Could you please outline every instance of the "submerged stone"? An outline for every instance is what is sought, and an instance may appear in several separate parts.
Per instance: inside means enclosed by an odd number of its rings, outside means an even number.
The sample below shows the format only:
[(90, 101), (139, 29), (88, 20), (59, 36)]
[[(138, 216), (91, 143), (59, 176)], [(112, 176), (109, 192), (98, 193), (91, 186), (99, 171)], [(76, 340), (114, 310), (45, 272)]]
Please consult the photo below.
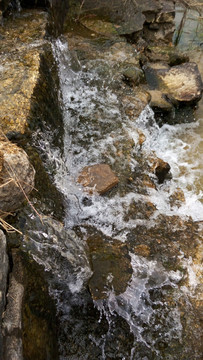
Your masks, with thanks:
[(85, 167), (79, 175), (78, 180), (78, 182), (82, 184), (89, 192), (89, 193), (93, 193), (95, 191), (102, 195), (111, 189), (116, 185), (117, 185), (119, 181), (118, 179), (111, 169), (109, 165), (105, 164), (98, 164), (94, 165)]
[(112, 290), (118, 295), (125, 292), (126, 288), (131, 277), (132, 272), (130, 256), (128, 254), (128, 250), (126, 245), (117, 240), (109, 239), (103, 239), (100, 235), (96, 235), (88, 238), (87, 242), (89, 247), (91, 263), (92, 267), (93, 274), (89, 281), (89, 288), (92, 296), (94, 300), (104, 299), (108, 297), (108, 292)]

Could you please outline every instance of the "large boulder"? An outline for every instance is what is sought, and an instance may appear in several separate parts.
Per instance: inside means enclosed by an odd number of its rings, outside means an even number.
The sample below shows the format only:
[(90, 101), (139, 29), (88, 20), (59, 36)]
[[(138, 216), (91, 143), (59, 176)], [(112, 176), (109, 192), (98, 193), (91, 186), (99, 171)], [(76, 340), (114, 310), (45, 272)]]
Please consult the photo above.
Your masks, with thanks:
[[(146, 78), (149, 85), (152, 90), (159, 90), (159, 92), (152, 92), (152, 107), (159, 107), (160, 109), (167, 108), (170, 110), (171, 106), (171, 101), (174, 105), (185, 104), (189, 105), (197, 103), (201, 99), (203, 88), (202, 81), (200, 73), (197, 64), (192, 62), (187, 62), (183, 64), (171, 67), (164, 63), (158, 63), (146, 64), (144, 67)], [(167, 106), (167, 101), (168, 99), (170, 102)]]
[[(56, 125), (56, 121), (61, 121), (61, 113), (59, 109), (59, 105), (58, 92), (59, 84), (57, 71), (52, 49), (51, 43), (44, 38), (47, 33), (48, 21), (48, 17), (47, 13), (41, 10), (33, 9), (35, 10), (23, 10), (16, 17), (3, 18), (3, 25), (0, 29), (1, 46), (0, 51), (0, 88), (4, 90), (0, 94), (0, 116), (1, 120), (0, 129), (11, 139), (17, 139), (27, 132), (37, 126), (42, 126), (48, 122)], [(55, 126), (55, 132), (59, 131), (60, 126)]]
[(171, 98), (181, 103), (194, 103), (200, 100), (201, 98), (203, 87), (200, 73), (196, 64), (192, 62), (188, 62), (181, 65), (174, 66), (169, 70), (160, 75), (161, 80), (163, 81), (163, 85)]
[(25, 201), (28, 194), (30, 193), (34, 186), (35, 171), (33, 167), (30, 163), (27, 155), (24, 150), (23, 150), (14, 144), (5, 139), (1, 139), (0, 142), (0, 208), (1, 216), (4, 216), (8, 213), (14, 211), (19, 208), (23, 201)]
[[(168, 35), (168, 31), (171, 34), (174, 29), (173, 27), (174, 9), (174, 2), (170, 0), (166, 1), (156, 0), (138, 0), (134, 1), (128, 0), (124, 1), (118, 0), (84, 0), (86, 1), (78, 0), (73, 0), (69, 5), (69, 9), (67, 17), (65, 21), (65, 30), (67, 27), (68, 21), (74, 18), (79, 21), (85, 26), (93, 31), (107, 34), (118, 35), (131, 35), (136, 34), (143, 30), (146, 24), (152, 26), (153, 28), (148, 30), (154, 35), (154, 26), (160, 28), (157, 32), (159, 38), (162, 36)], [(101, 27), (101, 20), (106, 22)], [(54, 1), (54, 7), (56, 6)]]
[(0, 55), (1, 66), (0, 79), (0, 86), (3, 90), (0, 95), (1, 106), (0, 110), (1, 124), (1, 128), (5, 133), (14, 132), (24, 134), (28, 125), (28, 118), (30, 114), (34, 89), (37, 84), (39, 78), (40, 58), (44, 50), (44, 37), (46, 32), (47, 20), (47, 14), (42, 12), (27, 12), (18, 17), (5, 19), (3, 27), (0, 27), (1, 46)]

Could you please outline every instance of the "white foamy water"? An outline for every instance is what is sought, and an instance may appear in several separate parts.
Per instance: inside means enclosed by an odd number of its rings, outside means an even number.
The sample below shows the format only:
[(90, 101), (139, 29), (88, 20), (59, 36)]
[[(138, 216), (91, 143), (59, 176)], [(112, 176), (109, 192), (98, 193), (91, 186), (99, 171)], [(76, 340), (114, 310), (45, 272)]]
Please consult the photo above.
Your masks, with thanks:
[[(153, 216), (155, 219), (159, 214), (178, 215), (185, 217), (190, 216), (196, 221), (203, 220), (202, 190), (200, 184), (202, 175), (201, 160), (199, 149), (202, 141), (201, 136), (196, 133), (198, 121), (190, 124), (172, 125), (165, 124), (160, 129), (154, 119), (153, 111), (147, 106), (135, 122), (130, 121), (121, 111), (119, 101), (117, 97), (108, 86), (108, 81), (104, 81), (102, 86), (98, 86), (99, 77), (94, 68), (89, 72), (79, 62), (76, 57), (70, 55), (67, 44), (57, 39), (54, 49), (59, 68), (62, 96), (64, 107), (64, 144), (63, 155), (56, 149), (51, 148), (50, 142), (42, 139), (40, 145), (46, 154), (50, 163), (55, 167), (55, 184), (64, 195), (67, 200), (67, 214), (66, 223), (68, 227), (86, 220), (86, 224), (95, 225), (108, 235), (117, 234), (135, 226), (144, 221), (139, 218), (133, 221), (125, 222), (124, 215), (132, 200), (139, 201), (150, 201), (156, 206), (157, 210)], [(103, 155), (108, 151), (108, 162), (113, 165), (117, 157), (115, 141), (121, 142), (127, 137), (135, 142), (135, 154), (138, 138), (137, 127), (146, 135), (146, 140), (143, 146), (143, 156), (149, 155), (154, 151), (158, 157), (168, 162), (171, 167), (172, 179), (154, 189), (150, 189), (145, 197), (136, 192), (130, 193), (121, 198), (117, 195), (110, 199), (95, 195), (92, 196), (91, 204), (84, 206), (83, 199), (86, 195), (83, 189), (77, 182), (77, 176), (84, 166), (102, 162)], [(178, 188), (184, 192), (185, 200), (179, 206), (170, 204), (169, 198)], [(137, 165), (132, 152), (131, 165), (132, 170)], [(153, 218), (151, 218), (148, 225), (153, 224)], [(120, 239), (124, 240), (122, 233)]]
[[(131, 254), (131, 259), (133, 270), (133, 276), (125, 292), (119, 296), (115, 296), (114, 291), (110, 292), (107, 300), (95, 301), (95, 306), (100, 310), (101, 316), (107, 317), (111, 331), (112, 316), (116, 314), (122, 317), (129, 324), (131, 332), (134, 334), (136, 344), (141, 343), (152, 352), (154, 351), (158, 359), (162, 358), (157, 347), (158, 342), (169, 342), (173, 339), (177, 339), (181, 344), (182, 330), (182, 326), (178, 306), (176, 301), (170, 309), (165, 300), (164, 296), (169, 289), (173, 290), (173, 298), (178, 297), (178, 291), (176, 294), (176, 289), (178, 289), (178, 283), (182, 280), (182, 275), (180, 271), (175, 271), (166, 272), (162, 265), (158, 264), (157, 261), (149, 261), (144, 258)], [(142, 355), (132, 349), (131, 354), (131, 359), (140, 359)], [(158, 320), (161, 313), (162, 322)]]

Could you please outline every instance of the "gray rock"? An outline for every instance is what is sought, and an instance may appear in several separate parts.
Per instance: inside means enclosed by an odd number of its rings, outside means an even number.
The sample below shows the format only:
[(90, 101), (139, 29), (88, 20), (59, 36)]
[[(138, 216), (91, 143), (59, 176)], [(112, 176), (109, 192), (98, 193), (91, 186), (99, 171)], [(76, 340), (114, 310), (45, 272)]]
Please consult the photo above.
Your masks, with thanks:
[(17, 250), (12, 250), (12, 256), (14, 265), (13, 270), (10, 276), (9, 281), (9, 285), (7, 297), (7, 303), (3, 318), (2, 328), (3, 338), (3, 352), (4, 360), (19, 360), (23, 359), (22, 350), (22, 334), (21, 336), (22, 328), (22, 304), (24, 291), (23, 280), (23, 271), (21, 261)]
[(4, 311), (6, 302), (6, 292), (7, 286), (8, 266), (8, 258), (6, 250), (6, 238), (3, 232), (0, 229), (0, 359), (2, 359), (2, 335), (1, 331), (2, 315)]
[(14, 211), (19, 208), (23, 201), (25, 201), (27, 196), (33, 188), (34, 184), (35, 171), (33, 167), (30, 163), (27, 155), (25, 151), (13, 144), (7, 140), (2, 138), (0, 142), (0, 202), (1, 216), (6, 215), (6, 213)]

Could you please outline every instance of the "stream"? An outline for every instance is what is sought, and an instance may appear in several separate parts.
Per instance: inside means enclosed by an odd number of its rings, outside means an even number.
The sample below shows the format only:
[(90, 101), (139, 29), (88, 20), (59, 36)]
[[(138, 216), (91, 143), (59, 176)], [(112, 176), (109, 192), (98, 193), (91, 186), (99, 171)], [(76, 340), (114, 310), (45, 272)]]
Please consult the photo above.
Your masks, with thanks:
[[(111, 51), (125, 41), (112, 43), (104, 39), (88, 40), (95, 52), (93, 57), (85, 57), (83, 52), (70, 49), (69, 42), (64, 35), (51, 43), (58, 69), (60, 81), (60, 93), (64, 131), (63, 145), (60, 149), (54, 145), (54, 137), (52, 131), (41, 134), (40, 130), (33, 135), (33, 144), (42, 155), (45, 167), (59, 192), (63, 195), (65, 212), (63, 224), (46, 216), (43, 217), (43, 225), (34, 213), (29, 214), (22, 245), (44, 269), (49, 286), (49, 292), (56, 302), (59, 351), (60, 360), (93, 359), (172, 360), (176, 359), (193, 360), (201, 359), (201, 310), (200, 303), (201, 289), (200, 240), (202, 231), (203, 211), (202, 193), (203, 105), (202, 100), (192, 116), (182, 123), (158, 126), (152, 109), (147, 105), (134, 121), (126, 115), (124, 103), (121, 99), (121, 92), (131, 97), (133, 90), (117, 79), (117, 66)], [(103, 196), (94, 193), (90, 196), (77, 181), (78, 175), (85, 166), (106, 162), (119, 177), (119, 185)], [(128, 265), (123, 264), (124, 260), (120, 253), (113, 258), (107, 255), (102, 266), (102, 255), (90, 251), (93, 239), (97, 237), (116, 249), (125, 249)], [(150, 169), (150, 157), (159, 157), (170, 164), (170, 177), (161, 184)], [(98, 289), (92, 273), (104, 270), (101, 297), (94, 295)], [(194, 50), (197, 58), (202, 57), (201, 46), (197, 40)], [(186, 42), (184, 30), (178, 46), (184, 48)], [(139, 133), (145, 134), (145, 142), (140, 146)], [(180, 22), (182, 8), (178, 8), (176, 22)], [(119, 292), (117, 282), (124, 282), (123, 292)], [(124, 276), (125, 265), (129, 269), (130, 279)], [(126, 58), (125, 50), (119, 50), (119, 57)], [(150, 182), (151, 186), (143, 185), (145, 180)], [(110, 269), (107, 275), (105, 267)], [(115, 275), (119, 278), (114, 283)], [(176, 198), (177, 190), (180, 197)]]

